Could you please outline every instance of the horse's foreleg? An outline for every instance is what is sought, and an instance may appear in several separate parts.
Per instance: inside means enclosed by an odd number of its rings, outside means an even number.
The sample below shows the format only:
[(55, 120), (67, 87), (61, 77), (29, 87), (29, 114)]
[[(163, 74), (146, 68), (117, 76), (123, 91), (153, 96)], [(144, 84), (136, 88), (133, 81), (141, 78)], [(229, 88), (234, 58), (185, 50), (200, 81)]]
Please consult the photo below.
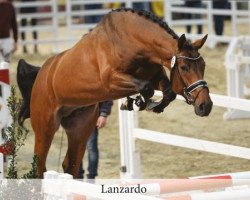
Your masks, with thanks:
[(148, 104), (146, 109), (151, 110), (154, 112), (158, 113), (163, 112), (164, 108), (168, 106), (176, 97), (176, 94), (173, 92), (171, 84), (167, 76), (163, 67), (162, 68), (162, 69), (156, 76), (152, 81), (152, 83), (154, 86), (156, 90), (161, 90), (163, 94), (163, 97), (161, 101), (156, 103), (157, 102), (152, 102)]
[(126, 74), (122, 73), (118, 73), (120, 74), (116, 74), (112, 80), (111, 85), (111, 89), (114, 93), (114, 91), (118, 94), (124, 93), (125, 96), (128, 96), (132, 94), (141, 93), (134, 99), (129, 97), (127, 98), (127, 102), (123, 103), (121, 109), (126, 110), (134, 110), (136, 106), (138, 110), (141, 110), (145, 109), (147, 104), (149, 100), (154, 94), (154, 90), (153, 86), (150, 81), (141, 80), (133, 77), (133, 76)]
[(76, 110), (71, 114), (67, 117), (63, 118), (61, 122), (62, 125), (65, 129), (67, 134), (68, 142), (68, 149), (65, 158), (63, 162), (63, 168), (65, 173), (67, 173), (72, 174), (76, 179), (78, 176), (79, 166), (84, 154), (88, 138), (92, 133), (94, 130), (98, 116), (98, 105), (92, 105), (94, 106), (90, 106)]
[(154, 89), (150, 81), (142, 80), (136, 78), (131, 75), (124, 73), (117, 73), (115, 74), (114, 74), (109, 82), (109, 86), (108, 87), (111, 93), (119, 95), (125, 96), (129, 94), (133, 94), (140, 93), (146, 98), (148, 98), (152, 97), (154, 93)]

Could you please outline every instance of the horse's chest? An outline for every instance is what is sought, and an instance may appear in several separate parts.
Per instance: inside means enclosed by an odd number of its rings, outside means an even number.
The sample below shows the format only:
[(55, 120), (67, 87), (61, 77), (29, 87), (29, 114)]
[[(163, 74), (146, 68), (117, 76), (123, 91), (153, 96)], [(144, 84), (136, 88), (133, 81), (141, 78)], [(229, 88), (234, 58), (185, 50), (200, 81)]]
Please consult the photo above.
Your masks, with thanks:
[(134, 74), (135, 77), (141, 79), (145, 80), (149, 80), (152, 79), (159, 70), (160, 69), (152, 67), (146, 66), (139, 66), (141, 67), (137, 67)]

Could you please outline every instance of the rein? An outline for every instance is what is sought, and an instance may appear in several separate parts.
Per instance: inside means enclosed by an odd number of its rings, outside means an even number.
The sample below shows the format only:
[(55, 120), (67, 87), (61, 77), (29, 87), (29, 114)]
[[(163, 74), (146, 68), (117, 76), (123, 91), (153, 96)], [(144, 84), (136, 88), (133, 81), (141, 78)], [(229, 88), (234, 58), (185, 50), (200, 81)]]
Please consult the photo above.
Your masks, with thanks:
[[(177, 70), (177, 74), (179, 78), (184, 86), (183, 91), (183, 96), (188, 104), (194, 104), (199, 94), (204, 88), (208, 88), (207, 82), (204, 80), (199, 80), (193, 83), (188, 86), (186, 86), (185, 82), (184, 82), (177, 65), (177, 59), (181, 58), (186, 59), (193, 61), (199, 60), (201, 56), (199, 54), (199, 56), (195, 58), (184, 56), (173, 56), (171, 60), (171, 70), (170, 81), (172, 86), (173, 78), (173, 71)], [(196, 94), (198, 95), (194, 96), (193, 97), (192, 93), (199, 88), (203, 88)]]

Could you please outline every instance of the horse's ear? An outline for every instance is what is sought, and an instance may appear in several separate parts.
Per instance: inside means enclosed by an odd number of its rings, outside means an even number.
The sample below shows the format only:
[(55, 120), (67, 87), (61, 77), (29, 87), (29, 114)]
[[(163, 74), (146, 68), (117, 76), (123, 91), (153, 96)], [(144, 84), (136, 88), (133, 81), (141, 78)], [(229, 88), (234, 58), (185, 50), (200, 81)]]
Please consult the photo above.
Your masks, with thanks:
[(186, 44), (186, 39), (185, 34), (182, 34), (180, 38), (178, 40), (178, 48), (179, 50), (183, 49), (185, 42)]
[(193, 47), (198, 50), (199, 49), (203, 46), (206, 40), (207, 40), (208, 34), (206, 34), (203, 38), (198, 40), (193, 43)]

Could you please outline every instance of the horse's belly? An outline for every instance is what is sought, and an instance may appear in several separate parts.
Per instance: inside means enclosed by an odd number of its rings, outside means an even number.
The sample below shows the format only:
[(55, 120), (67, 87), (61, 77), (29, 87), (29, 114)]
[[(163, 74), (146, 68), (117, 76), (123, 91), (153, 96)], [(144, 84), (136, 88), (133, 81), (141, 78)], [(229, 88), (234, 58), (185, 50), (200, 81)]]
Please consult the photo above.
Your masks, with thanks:
[(66, 77), (61, 75), (57, 75), (59, 76), (56, 76), (56, 80), (53, 81), (53, 89), (57, 100), (61, 105), (74, 106), (85, 106), (94, 104), (99, 102), (103, 100), (107, 94), (105, 88), (97, 78), (93, 78), (97, 76), (73, 76), (75, 77), (70, 76)]
[(58, 101), (61, 105), (76, 106), (85, 106), (94, 104), (100, 101), (104, 98), (105, 94), (104, 90), (98, 82), (92, 79), (91, 80), (85, 79), (78, 80), (76, 79), (72, 79), (74, 80), (69, 80), (64, 82), (64, 83), (57, 82), (54, 86), (54, 92), (56, 97)]

